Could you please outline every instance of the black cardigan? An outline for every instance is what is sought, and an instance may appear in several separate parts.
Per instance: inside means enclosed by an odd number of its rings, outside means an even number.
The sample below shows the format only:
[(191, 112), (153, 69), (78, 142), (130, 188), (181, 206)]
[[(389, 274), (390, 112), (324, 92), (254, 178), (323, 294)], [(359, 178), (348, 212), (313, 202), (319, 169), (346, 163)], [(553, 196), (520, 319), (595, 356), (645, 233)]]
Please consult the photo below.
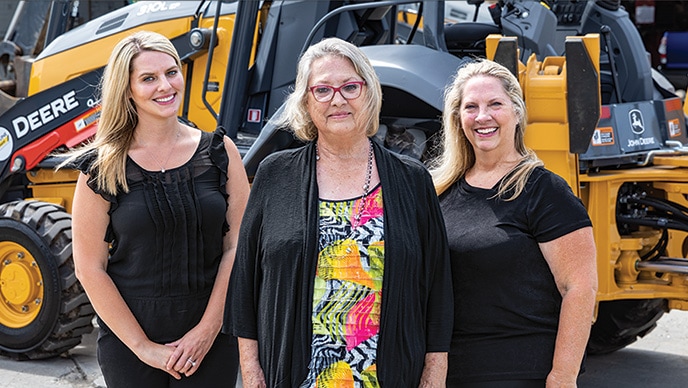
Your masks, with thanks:
[[(313, 289), (318, 253), (318, 192), (315, 163), (315, 147), (311, 143), (301, 148), (283, 151), (268, 156), (260, 165), (256, 174), (241, 228), (235, 264), (232, 273), (227, 301), (225, 330), (239, 337), (258, 340), (260, 361), (268, 387), (298, 387), (305, 379), (311, 354), (312, 326), (311, 322)], [(448, 352), (453, 324), (453, 300), (448, 249), (443, 218), (430, 176), (420, 162), (388, 151), (374, 143), (375, 156), (382, 187), (384, 212), (385, 266), (382, 291), (381, 324), (378, 348), (378, 379), (382, 385), (390, 387), (417, 387), (423, 369), (426, 352)]]

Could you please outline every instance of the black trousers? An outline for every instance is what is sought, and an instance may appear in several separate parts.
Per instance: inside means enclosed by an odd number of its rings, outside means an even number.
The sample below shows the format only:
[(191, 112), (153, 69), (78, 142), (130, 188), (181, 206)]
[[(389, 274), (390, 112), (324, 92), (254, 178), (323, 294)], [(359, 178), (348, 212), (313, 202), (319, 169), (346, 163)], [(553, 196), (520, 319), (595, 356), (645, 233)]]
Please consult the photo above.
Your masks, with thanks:
[(160, 388), (235, 388), (237, 378), (239, 361), (237, 341), (235, 337), (223, 334), (219, 334), (211, 348), (194, 374), (189, 377), (182, 376), (181, 380), (177, 380), (165, 371), (151, 367), (144, 363), (111, 332), (101, 329), (98, 340), (97, 357), (107, 388), (131, 388), (135, 387)]

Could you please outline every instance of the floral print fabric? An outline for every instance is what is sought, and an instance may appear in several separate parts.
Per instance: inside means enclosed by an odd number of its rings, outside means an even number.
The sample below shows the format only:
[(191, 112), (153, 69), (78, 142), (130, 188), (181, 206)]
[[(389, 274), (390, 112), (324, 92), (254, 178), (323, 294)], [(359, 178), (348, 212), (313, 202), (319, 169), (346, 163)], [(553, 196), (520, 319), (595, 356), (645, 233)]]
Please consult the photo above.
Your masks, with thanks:
[[(319, 207), (320, 249), (314, 287), (312, 320), (313, 324), (312, 351), (308, 377), (301, 387), (378, 387), (376, 368), (376, 354), (380, 321), (380, 312), (384, 266), (384, 239), (382, 194), (380, 185), (366, 196), (347, 201), (331, 201), (321, 200)], [(361, 212), (360, 225), (355, 224), (354, 212)]]

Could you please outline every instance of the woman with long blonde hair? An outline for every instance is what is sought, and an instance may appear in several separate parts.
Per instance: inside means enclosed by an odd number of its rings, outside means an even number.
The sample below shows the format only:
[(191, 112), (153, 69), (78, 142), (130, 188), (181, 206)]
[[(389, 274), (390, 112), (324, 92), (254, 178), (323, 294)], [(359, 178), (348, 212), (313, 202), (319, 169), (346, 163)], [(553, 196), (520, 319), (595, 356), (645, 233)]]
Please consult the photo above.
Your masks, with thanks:
[(180, 122), (177, 116), (185, 90), (181, 61), (171, 42), (160, 34), (143, 31), (124, 38), (115, 46), (101, 80), (101, 117), (94, 141), (71, 154), (66, 164), (75, 164), (80, 171), (73, 202), (73, 253), (76, 273), (99, 317), (98, 361), (108, 387), (155, 387), (232, 385), (237, 375), (238, 357), (235, 339), (220, 332), (229, 277), (233, 263), (240, 221), (248, 198), (248, 181), (238, 150), (230, 140), (217, 133), (203, 132)]
[(492, 61), (480, 60), (460, 68), (445, 97), (443, 150), (435, 167), (431, 170), (443, 213), (449, 242), (454, 293), (454, 328), (449, 358), (447, 386), (481, 388), (575, 387), (592, 322), (597, 283), (595, 248), (590, 220), (584, 206), (562, 178), (548, 171), (525, 144), (526, 109), (518, 79), (504, 67)]

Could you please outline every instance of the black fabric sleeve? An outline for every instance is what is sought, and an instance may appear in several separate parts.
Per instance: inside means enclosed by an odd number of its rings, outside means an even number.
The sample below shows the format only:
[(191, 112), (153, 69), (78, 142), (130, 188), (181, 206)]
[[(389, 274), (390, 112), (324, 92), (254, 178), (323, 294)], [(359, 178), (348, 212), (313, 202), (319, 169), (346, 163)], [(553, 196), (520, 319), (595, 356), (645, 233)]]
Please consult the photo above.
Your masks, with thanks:
[(244, 215), (241, 223), (235, 260), (230, 278), (225, 310), (225, 325), (223, 332), (239, 337), (258, 340), (258, 302), (261, 272), (258, 256), (260, 243), (262, 216), (262, 197), (267, 183), (263, 177), (265, 164), (262, 163), (256, 172)]
[(427, 346), (427, 352), (449, 352), (453, 327), (454, 308), (453, 293), (448, 243), (444, 221), (438, 199), (430, 175), (426, 172), (423, 176), (423, 202), (428, 205), (417, 207), (423, 209), (419, 213), (419, 218), (426, 226), (420, 230), (425, 233), (421, 238), (425, 241), (424, 252), (427, 269), (428, 283), (430, 287), (427, 300), (426, 336)]
[(528, 206), (529, 222), (532, 228), (531, 232), (539, 243), (551, 241), (583, 227), (592, 226), (588, 213), (582, 202), (573, 192), (564, 179), (555, 174), (540, 168), (541, 175), (535, 177), (531, 189), (531, 196)]

